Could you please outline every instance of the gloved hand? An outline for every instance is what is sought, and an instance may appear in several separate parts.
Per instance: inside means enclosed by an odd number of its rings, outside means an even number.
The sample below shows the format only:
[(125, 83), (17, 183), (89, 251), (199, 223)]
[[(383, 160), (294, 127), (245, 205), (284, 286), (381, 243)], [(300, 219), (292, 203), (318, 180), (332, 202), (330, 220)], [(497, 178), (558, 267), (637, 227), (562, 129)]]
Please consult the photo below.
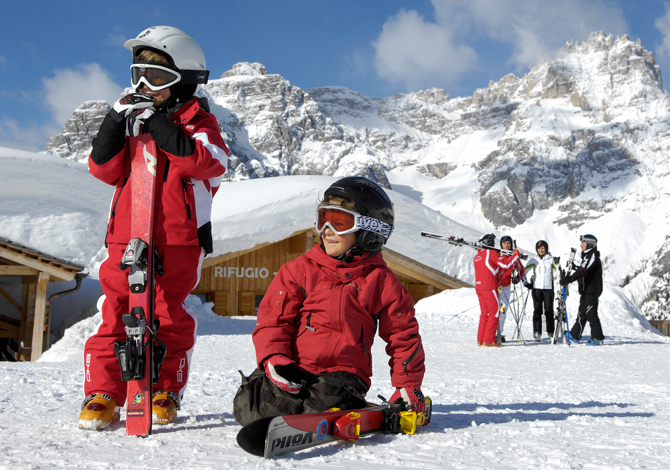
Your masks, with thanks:
[(559, 281), (559, 283), (561, 286), (565, 286), (572, 282), (572, 280), (571, 276), (564, 276), (566, 277), (562, 277)]
[(519, 283), (520, 281), (518, 276), (513, 276), (511, 280), (512, 284), (516, 284), (515, 285)]
[(533, 287), (532, 284), (528, 283), (524, 283), (524, 287), (525, 287), (530, 290), (532, 290)]
[(127, 118), (130, 114), (136, 111), (151, 107), (153, 108), (154, 98), (149, 95), (138, 93), (133, 93), (120, 98), (113, 106), (113, 110), (120, 114), (123, 118)]
[(397, 388), (396, 390), (390, 399), (390, 403), (395, 403), (400, 401), (404, 402), (407, 408), (407, 411), (413, 411), (417, 413), (425, 413), (425, 402), (423, 393), (421, 391), (420, 387), (405, 387), (403, 388)]
[(144, 123), (154, 114), (155, 108), (153, 106), (142, 109), (139, 109), (131, 112), (126, 119), (126, 135), (130, 137), (137, 137), (141, 133), (141, 129)]
[(293, 382), (283, 376), (282, 372), (290, 369), (294, 362), (284, 355), (279, 354), (275, 354), (265, 361), (264, 368), (267, 376), (273, 384), (283, 391), (292, 394), (298, 394), (303, 386), (299, 383)]

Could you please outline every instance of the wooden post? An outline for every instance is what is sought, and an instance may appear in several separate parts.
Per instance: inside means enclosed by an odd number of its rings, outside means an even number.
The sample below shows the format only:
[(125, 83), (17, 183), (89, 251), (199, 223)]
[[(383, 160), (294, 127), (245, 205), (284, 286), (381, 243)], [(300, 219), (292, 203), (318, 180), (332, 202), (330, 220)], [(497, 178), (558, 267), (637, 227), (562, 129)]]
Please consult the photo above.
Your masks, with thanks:
[(41, 357), (43, 350), (44, 332), (46, 301), (47, 287), (50, 277), (48, 273), (44, 272), (39, 272), (36, 294), (33, 329), (32, 336), (31, 362), (35, 361)]

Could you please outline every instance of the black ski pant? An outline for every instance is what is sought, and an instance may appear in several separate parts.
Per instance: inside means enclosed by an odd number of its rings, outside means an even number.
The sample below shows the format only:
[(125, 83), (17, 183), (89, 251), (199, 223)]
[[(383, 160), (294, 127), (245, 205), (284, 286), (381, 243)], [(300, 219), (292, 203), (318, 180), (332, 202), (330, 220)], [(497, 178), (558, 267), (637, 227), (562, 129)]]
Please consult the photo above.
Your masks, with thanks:
[(546, 323), (546, 331), (549, 336), (553, 336), (554, 332), (554, 315), (553, 311), (554, 293), (553, 289), (533, 289), (532, 294), (534, 307), (533, 318), (533, 329), (534, 333), (542, 333), (542, 315), (544, 311)]
[(343, 410), (364, 408), (367, 404), (365, 397), (367, 388), (361, 379), (354, 375), (346, 372), (333, 372), (316, 375), (301, 373), (302, 377), (291, 377), (291, 381), (300, 382), (303, 387), (299, 394), (290, 394), (279, 389), (268, 379), (264, 371), (257, 369), (247, 378), (240, 370), (242, 377), (242, 383), (238, 390), (234, 399), (234, 416), (237, 422), (243, 426), (258, 419), (288, 414), (319, 413), (335, 407)]
[(584, 328), (587, 321), (589, 322), (590, 326), (592, 339), (601, 340), (605, 339), (600, 321), (598, 315), (598, 305), (599, 301), (597, 295), (582, 295), (580, 298), (578, 316), (570, 332), (571, 336), (577, 340), (580, 340), (584, 332)]

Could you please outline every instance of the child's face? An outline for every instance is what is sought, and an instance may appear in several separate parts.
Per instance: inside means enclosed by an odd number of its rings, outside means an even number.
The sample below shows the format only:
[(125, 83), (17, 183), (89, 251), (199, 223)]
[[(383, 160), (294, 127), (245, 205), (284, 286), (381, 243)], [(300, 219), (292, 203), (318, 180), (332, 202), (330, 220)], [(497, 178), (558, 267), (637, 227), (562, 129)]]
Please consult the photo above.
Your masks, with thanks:
[(165, 102), (169, 99), (171, 94), (169, 88), (164, 89), (156, 91), (152, 90), (144, 84), (140, 90), (140, 93), (146, 94), (152, 96), (154, 99), (154, 108), (158, 109), (165, 104)]
[(352, 247), (356, 244), (357, 232), (342, 235), (338, 235), (331, 230), (330, 227), (326, 227), (321, 234), (321, 237), (327, 254), (332, 257), (337, 257), (344, 254)]

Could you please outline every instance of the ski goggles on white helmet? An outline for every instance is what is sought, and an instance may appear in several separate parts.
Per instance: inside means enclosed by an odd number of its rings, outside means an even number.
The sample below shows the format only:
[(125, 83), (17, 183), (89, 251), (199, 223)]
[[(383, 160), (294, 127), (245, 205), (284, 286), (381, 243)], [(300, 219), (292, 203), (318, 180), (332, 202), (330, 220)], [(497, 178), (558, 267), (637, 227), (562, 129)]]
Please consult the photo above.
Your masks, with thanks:
[(320, 234), (328, 226), (335, 234), (342, 235), (355, 232), (359, 230), (364, 230), (379, 234), (388, 239), (391, 233), (392, 229), (391, 225), (371, 217), (364, 216), (354, 211), (347, 210), (337, 205), (319, 206), (315, 215), (315, 226)]
[(131, 83), (133, 88), (137, 88), (141, 82), (154, 91), (158, 91), (169, 87), (181, 81), (182, 77), (180, 73), (163, 66), (152, 64), (133, 64), (131, 67)]

